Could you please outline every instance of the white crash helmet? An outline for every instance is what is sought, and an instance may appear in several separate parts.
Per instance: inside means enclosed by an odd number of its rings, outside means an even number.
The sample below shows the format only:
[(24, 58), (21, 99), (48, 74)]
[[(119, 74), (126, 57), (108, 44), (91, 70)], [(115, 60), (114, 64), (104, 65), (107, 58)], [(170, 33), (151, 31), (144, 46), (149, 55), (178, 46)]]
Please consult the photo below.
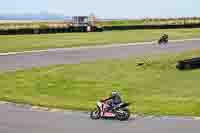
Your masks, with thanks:
[(112, 96), (115, 96), (119, 94), (115, 91), (112, 91)]

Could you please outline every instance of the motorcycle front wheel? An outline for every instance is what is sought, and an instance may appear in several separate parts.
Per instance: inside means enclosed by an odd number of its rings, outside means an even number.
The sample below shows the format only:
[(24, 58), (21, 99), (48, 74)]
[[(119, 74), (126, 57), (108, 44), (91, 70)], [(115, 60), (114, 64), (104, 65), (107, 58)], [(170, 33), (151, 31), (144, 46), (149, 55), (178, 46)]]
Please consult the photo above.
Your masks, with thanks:
[(92, 111), (91, 110), (90, 117), (91, 119), (96, 120), (100, 118), (100, 114), (101, 112), (99, 108), (98, 107), (96, 108)]

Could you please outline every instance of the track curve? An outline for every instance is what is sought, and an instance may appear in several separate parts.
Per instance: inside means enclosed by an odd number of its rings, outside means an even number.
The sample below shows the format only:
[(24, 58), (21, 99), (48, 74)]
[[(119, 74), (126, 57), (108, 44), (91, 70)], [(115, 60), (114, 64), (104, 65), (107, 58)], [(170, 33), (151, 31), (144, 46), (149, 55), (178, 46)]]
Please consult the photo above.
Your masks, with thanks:
[[(6, 104), (0, 104), (0, 132), (3, 133), (64, 133), (68, 132), (77, 133), (85, 132), (86, 133), (100, 133), (104, 132), (127, 133), (171, 133), (199, 133), (200, 126), (200, 121), (191, 118), (171, 117), (161, 117), (153, 118), (151, 117), (139, 118), (135, 120), (131, 120), (126, 122), (122, 122), (110, 120), (100, 120), (96, 121), (90, 120), (88, 114), (81, 113), (75, 112), (56, 112), (36, 111), (32, 110), (29, 106), (25, 107), (18, 107), (14, 105)], [(183, 42), (170, 43), (168, 46), (162, 48), (154, 44), (144, 45), (135, 45), (115, 47), (109, 47), (81, 49), (76, 48), (72, 49), (60, 49), (52, 51), (35, 53), (24, 53), (12, 55), (4, 55), (0, 56), (0, 72), (13, 71), (21, 69), (27, 69), (33, 67), (37, 67), (50, 65), (55, 64), (74, 64), (82, 62), (94, 61), (100, 59), (125, 58), (129, 56), (139, 56), (159, 54), (166, 53), (170, 53), (183, 52), (183, 51), (200, 49), (200, 41), (187, 41)]]

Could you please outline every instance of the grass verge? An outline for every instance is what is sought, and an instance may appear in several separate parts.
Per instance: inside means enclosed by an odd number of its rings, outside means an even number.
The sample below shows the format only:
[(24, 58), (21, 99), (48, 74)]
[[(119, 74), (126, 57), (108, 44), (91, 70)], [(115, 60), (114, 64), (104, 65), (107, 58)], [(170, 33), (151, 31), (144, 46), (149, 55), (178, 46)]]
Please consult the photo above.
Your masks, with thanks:
[(28, 35), (6, 36), (0, 36), (0, 51), (1, 53), (6, 52), (15, 52), (33, 50), (40, 50), (52, 48), (76, 47), (83, 46), (88, 46), (101, 45), (119, 43), (127, 43), (140, 42), (157, 40), (160, 36), (161, 34), (165, 32), (165, 33), (169, 34), (170, 39), (182, 39), (195, 38), (199, 37), (200, 29), (170, 29), (166, 30), (139, 30), (119, 31), (115, 31), (96, 33), (74, 33), (54, 34), (32, 35)]
[[(130, 107), (131, 111), (147, 114), (178, 115), (191, 115), (200, 116), (200, 99), (199, 78), (200, 70), (182, 71), (175, 70), (175, 64), (178, 59), (187, 58), (195, 56), (200, 56), (200, 51), (194, 51), (185, 53), (172, 55), (165, 55), (153, 57), (131, 58), (124, 60), (99, 61), (91, 63), (84, 63), (77, 65), (61, 65), (51, 66), (44, 68), (34, 68), (34, 69), (0, 74), (0, 99), (3, 100), (21, 103), (28, 103), (34, 105), (63, 108), (67, 109), (88, 110), (95, 107), (95, 103), (98, 99), (109, 95), (113, 88), (121, 93), (123, 99), (135, 103)], [(141, 61), (146, 63), (142, 66), (137, 66), (136, 64)]]

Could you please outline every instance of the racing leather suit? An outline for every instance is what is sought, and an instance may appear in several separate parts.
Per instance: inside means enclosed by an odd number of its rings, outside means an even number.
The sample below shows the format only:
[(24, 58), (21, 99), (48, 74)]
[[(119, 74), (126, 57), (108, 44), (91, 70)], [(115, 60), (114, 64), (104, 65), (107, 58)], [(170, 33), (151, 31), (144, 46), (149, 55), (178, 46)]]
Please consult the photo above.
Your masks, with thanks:
[(122, 102), (121, 99), (121, 98), (118, 94), (114, 96), (112, 96), (104, 100), (105, 101), (112, 100), (108, 102), (109, 108), (108, 106), (107, 111), (110, 111), (115, 107)]

